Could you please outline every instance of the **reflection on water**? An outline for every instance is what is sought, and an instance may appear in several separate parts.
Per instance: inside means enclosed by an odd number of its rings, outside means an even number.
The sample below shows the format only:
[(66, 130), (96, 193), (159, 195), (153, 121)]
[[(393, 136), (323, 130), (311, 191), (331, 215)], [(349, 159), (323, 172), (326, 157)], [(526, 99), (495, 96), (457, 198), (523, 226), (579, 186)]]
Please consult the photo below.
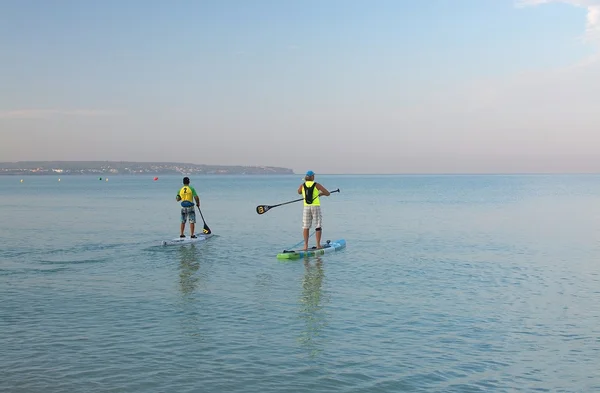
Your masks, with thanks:
[(182, 296), (181, 306), (183, 319), (181, 320), (182, 328), (186, 335), (194, 337), (194, 340), (202, 339), (202, 324), (199, 312), (199, 301), (194, 295), (194, 293), (202, 282), (202, 277), (199, 273), (200, 266), (199, 255), (199, 251), (194, 243), (190, 245), (183, 246), (178, 250), (179, 262), (179, 286)]
[(181, 293), (185, 296), (190, 296), (197, 288), (201, 278), (195, 273), (200, 269), (200, 264), (198, 258), (198, 251), (193, 243), (190, 247), (182, 246), (179, 251), (180, 266), (179, 281)]
[(318, 356), (323, 350), (323, 340), (321, 336), (322, 330), (327, 324), (327, 312), (324, 308), (324, 303), (326, 303), (326, 296), (323, 295), (322, 286), (324, 276), (323, 263), (322, 259), (317, 256), (314, 260), (307, 259), (304, 261), (305, 271), (302, 282), (302, 292), (300, 300), (300, 316), (305, 320), (305, 328), (299, 339), (300, 343), (308, 349), (310, 357)]

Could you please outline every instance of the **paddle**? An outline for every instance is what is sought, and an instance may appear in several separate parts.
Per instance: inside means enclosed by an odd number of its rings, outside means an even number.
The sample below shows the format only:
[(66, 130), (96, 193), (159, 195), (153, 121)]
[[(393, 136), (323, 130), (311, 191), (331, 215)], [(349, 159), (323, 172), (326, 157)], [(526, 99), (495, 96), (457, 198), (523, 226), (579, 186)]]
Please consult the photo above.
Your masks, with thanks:
[(204, 224), (203, 231), (204, 234), (211, 234), (211, 230), (210, 229), (207, 225), (204, 219), (201, 211), (199, 205), (198, 208), (199, 211)]
[[(256, 212), (260, 215), (265, 213), (271, 209), (275, 207), (276, 207), (304, 200), (304, 198), (299, 198), (301, 199), (298, 199), (287, 202), (274, 205), (260, 205), (256, 207)], [(330, 192), (331, 193), (340, 192), (339, 187), (338, 189)]]

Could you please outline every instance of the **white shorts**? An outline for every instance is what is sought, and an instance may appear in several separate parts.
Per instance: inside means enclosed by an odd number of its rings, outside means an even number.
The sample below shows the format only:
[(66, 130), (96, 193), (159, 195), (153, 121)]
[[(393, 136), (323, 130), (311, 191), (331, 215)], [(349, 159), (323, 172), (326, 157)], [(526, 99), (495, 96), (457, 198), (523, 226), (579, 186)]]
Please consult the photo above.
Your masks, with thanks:
[(321, 206), (317, 205), (315, 206), (304, 206), (303, 215), (303, 229), (309, 229), (314, 221), (315, 228), (320, 228), (322, 224)]

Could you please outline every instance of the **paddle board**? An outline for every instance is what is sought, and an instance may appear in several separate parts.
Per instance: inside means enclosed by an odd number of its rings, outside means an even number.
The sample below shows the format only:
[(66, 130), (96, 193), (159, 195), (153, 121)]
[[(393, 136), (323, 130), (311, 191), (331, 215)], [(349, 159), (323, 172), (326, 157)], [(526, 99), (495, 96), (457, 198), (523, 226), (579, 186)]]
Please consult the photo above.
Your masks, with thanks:
[(341, 240), (329, 241), (323, 245), (322, 249), (311, 248), (305, 251), (301, 249), (293, 250), (285, 250), (282, 252), (277, 254), (277, 259), (292, 259), (322, 255), (328, 253), (341, 250), (346, 247), (346, 241), (343, 239), (339, 239)]
[(174, 239), (165, 241), (161, 242), (163, 246), (174, 245), (182, 245), (195, 243), (204, 241), (209, 238), (213, 236), (212, 232), (211, 234), (198, 234), (196, 238), (192, 238), (188, 236), (184, 238), (180, 238), (178, 237)]

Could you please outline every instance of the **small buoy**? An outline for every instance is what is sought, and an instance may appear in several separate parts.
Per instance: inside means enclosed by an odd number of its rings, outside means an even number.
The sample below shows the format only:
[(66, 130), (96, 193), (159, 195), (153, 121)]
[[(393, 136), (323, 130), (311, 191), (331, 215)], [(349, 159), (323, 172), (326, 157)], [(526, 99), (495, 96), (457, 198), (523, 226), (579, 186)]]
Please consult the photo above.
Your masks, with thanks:
[(62, 181), (60, 180), (62, 179), (58, 178), (58, 182)]
[(154, 181), (157, 181), (158, 179), (158, 177), (154, 177)]
[(20, 182), (23, 183), (23, 179), (21, 179)]
[(100, 182), (102, 179), (102, 177), (99, 177)]
[(106, 178), (105, 180), (107, 183), (108, 179), (108, 178)]

